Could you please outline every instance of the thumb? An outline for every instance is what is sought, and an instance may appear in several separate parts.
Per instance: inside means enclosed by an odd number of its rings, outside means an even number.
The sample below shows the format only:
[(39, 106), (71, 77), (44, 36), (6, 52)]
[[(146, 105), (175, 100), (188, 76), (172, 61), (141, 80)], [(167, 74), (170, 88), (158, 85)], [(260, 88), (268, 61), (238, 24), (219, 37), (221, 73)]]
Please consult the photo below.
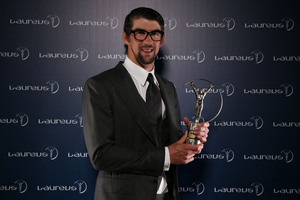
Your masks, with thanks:
[(190, 124), (190, 122), (188, 118), (186, 117), (183, 118), (183, 119), (186, 126), (189, 126)]

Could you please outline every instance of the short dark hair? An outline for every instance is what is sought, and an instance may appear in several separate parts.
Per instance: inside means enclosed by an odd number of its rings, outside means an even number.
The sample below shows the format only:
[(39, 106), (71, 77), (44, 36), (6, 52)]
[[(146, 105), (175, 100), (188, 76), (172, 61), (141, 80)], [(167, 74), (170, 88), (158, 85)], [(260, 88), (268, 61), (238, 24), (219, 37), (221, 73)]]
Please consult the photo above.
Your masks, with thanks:
[[(123, 30), (126, 34), (127, 38), (131, 37), (130, 36), (130, 32), (133, 25), (133, 20), (136, 19), (140, 18), (144, 18), (148, 20), (153, 20), (157, 21), (161, 28), (161, 31), (164, 31), (164, 20), (160, 14), (156, 11), (153, 9), (144, 7), (140, 7), (133, 10), (126, 16), (124, 24)], [(126, 51), (125, 50), (126, 55), (128, 51), (128, 47), (126, 43), (124, 46)]]

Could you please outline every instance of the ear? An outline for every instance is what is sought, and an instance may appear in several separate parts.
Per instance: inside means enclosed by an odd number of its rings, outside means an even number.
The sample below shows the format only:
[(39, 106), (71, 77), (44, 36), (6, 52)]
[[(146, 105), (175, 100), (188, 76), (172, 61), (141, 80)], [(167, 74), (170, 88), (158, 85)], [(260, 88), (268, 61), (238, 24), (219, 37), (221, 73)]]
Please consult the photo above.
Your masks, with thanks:
[(165, 35), (164, 35), (160, 43), (160, 47), (162, 47), (164, 43), (165, 39)]
[(125, 32), (123, 32), (122, 37), (125, 44), (129, 45), (130, 41), (129, 42), (129, 38), (127, 38), (127, 36)]

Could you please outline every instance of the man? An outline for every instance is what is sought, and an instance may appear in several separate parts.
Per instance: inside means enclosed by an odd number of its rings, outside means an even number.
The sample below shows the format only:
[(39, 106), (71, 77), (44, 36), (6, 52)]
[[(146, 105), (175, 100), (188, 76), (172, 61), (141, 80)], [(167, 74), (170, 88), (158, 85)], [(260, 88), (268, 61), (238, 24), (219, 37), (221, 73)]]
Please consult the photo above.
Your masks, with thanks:
[[(84, 134), (88, 151), (93, 167), (99, 171), (95, 191), (95, 200), (144, 200), (167, 199), (178, 199), (178, 192), (176, 164), (186, 164), (194, 160), (193, 156), (201, 152), (204, 144), (196, 145), (185, 144), (187, 133), (182, 136), (180, 125), (179, 105), (176, 92), (173, 84), (154, 73), (154, 64), (157, 54), (165, 39), (163, 19), (159, 13), (149, 8), (136, 8), (125, 18), (123, 37), (127, 55), (125, 61), (119, 63), (116, 67), (91, 78), (86, 82), (83, 93), (83, 116)], [(198, 138), (202, 143), (206, 142), (209, 123), (202, 123), (195, 132)], [(154, 99), (158, 99), (152, 107), (148, 107)], [(189, 123), (188, 119), (184, 118), (185, 124)], [(150, 95), (150, 87), (154, 92)], [(155, 117), (156, 110), (160, 112)]]

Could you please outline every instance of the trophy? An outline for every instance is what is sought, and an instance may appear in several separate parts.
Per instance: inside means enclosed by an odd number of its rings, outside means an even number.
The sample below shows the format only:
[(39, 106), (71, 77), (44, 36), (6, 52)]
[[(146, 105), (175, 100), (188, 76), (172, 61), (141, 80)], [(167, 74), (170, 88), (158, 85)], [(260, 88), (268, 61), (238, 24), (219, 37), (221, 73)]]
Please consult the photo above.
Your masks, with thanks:
[[(201, 115), (204, 105), (204, 99), (206, 96), (214, 86), (215, 85), (211, 82), (207, 80), (203, 79), (196, 79), (199, 80), (204, 81), (209, 83), (210, 84), (208, 88), (199, 88), (198, 90), (194, 83), (195, 80), (190, 81), (185, 84), (184, 86), (187, 86), (185, 85), (190, 84), (193, 89), (194, 92), (196, 97), (195, 114), (195, 122), (190, 122), (190, 124), (188, 126), (188, 135), (186, 141), (187, 144), (192, 144), (194, 145), (201, 144), (200, 140), (198, 140), (194, 134), (194, 129), (198, 126)], [(222, 109), (223, 105), (223, 98), (221, 93), (219, 89), (219, 92), (221, 101), (220, 108), (217, 114), (211, 119), (205, 122), (209, 122), (215, 119), (220, 113)]]

